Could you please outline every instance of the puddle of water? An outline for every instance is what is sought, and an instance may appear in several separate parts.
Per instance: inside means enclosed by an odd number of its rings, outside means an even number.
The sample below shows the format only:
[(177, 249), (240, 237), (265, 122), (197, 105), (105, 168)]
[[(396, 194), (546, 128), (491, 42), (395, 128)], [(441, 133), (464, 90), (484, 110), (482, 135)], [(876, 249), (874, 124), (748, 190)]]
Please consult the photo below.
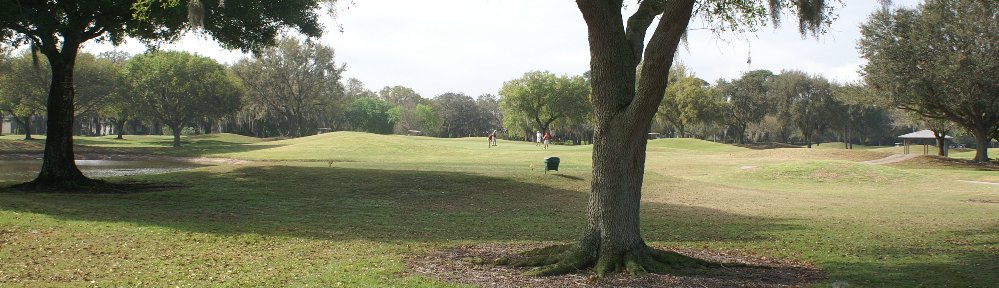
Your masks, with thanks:
[[(127, 161), (105, 160), (75, 160), (76, 164), (81, 171), (88, 177), (97, 178), (146, 174), (157, 174), (174, 172), (206, 166), (192, 163), (173, 161)], [(15, 181), (29, 181), (36, 177), (41, 166), (41, 160), (0, 160), (0, 180)]]

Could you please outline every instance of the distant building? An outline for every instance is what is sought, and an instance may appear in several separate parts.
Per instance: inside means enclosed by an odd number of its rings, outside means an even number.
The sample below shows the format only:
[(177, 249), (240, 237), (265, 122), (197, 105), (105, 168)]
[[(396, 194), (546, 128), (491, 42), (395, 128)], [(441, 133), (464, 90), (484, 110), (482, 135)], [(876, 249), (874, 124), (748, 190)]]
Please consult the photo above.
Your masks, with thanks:
[(10, 118), (4, 117), (2, 121), (3, 122), (0, 122), (0, 132), (4, 135), (10, 134), (11, 132), (12, 124)]
[[(923, 130), (905, 134), (897, 137), (903, 140), (904, 154), (910, 154), (910, 145), (923, 145), (923, 155), (929, 155), (929, 146), (936, 146), (936, 138), (933, 131), (929, 130)], [(944, 139), (943, 151), (945, 156), (949, 154), (948, 149), (947, 140), (954, 138), (948, 135)]]

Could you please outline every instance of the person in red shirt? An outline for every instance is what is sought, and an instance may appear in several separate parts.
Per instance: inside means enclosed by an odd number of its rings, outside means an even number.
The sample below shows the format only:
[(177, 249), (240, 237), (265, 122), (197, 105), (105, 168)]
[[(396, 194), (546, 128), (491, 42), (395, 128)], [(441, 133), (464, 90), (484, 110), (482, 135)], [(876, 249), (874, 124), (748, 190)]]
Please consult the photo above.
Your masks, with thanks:
[(549, 143), (551, 139), (551, 136), (549, 132), (547, 131), (546, 130), (543, 136), (544, 149), (548, 149)]

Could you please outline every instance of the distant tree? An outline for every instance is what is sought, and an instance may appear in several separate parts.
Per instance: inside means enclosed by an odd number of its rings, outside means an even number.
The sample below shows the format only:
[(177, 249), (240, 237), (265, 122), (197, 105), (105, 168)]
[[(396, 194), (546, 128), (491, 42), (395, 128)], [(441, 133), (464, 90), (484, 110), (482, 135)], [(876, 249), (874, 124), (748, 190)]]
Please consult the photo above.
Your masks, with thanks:
[(790, 99), (789, 114), (792, 122), (801, 134), (808, 148), (812, 148), (815, 136), (824, 132), (837, 109), (837, 104), (832, 97), (832, 88), (829, 82), (820, 76), (811, 76), (799, 71), (785, 71), (776, 77), (774, 88), (768, 92), (779, 95), (779, 98)]
[(10, 116), (24, 131), (26, 140), (32, 139), (32, 118), (46, 110), (46, 94), (48, 93), (50, 78), (46, 61), (28, 51), (24, 51), (21, 55), (10, 59), (1, 68), (6, 69), (0, 72), (0, 109)]
[(709, 93), (706, 82), (687, 72), (685, 67), (681, 65), (673, 65), (666, 91), (656, 116), (673, 126), (679, 137), (688, 137), (687, 130), (691, 125), (702, 123), (710, 123), (720, 119), (720, 107), (717, 102)]
[(917, 8), (892, 10), (886, 8), (874, 14), (861, 26), (862, 38), (859, 45), (860, 52), (869, 62), (863, 68), (864, 80), (877, 92), (876, 97), (883, 97), (896, 107), (914, 112), (928, 118), (949, 120), (963, 127), (974, 134), (976, 142), (975, 162), (989, 162), (987, 147), (999, 127), (999, 76), (999, 32), (999, 4), (995, 1), (965, 0), (927, 0)]
[[(74, 109), (77, 122), (81, 122), (84, 115), (97, 124), (91, 128), (99, 129), (101, 125), (99, 123), (106, 109), (116, 97), (124, 83), (121, 78), (123, 66), (119, 59), (108, 58), (112, 54), (100, 55), (95, 55), (87, 53), (80, 53), (77, 58), (76, 69), (74, 76), (74, 81), (76, 88)], [(99, 135), (100, 131), (89, 131), (94, 135)]]
[(727, 101), (731, 105), (726, 105), (725, 114), (726, 122), (733, 127), (737, 142), (744, 143), (746, 135), (745, 136), (747, 125), (761, 121), (770, 110), (772, 104), (768, 102), (768, 93), (770, 84), (776, 76), (772, 72), (765, 70), (755, 70), (743, 74), (741, 78), (735, 80), (730, 83), (718, 83), (723, 92)]
[(435, 110), (441, 122), (441, 130), (439, 136), (452, 138), (457, 137), (465, 137), (477, 135), (485, 135), (485, 131), (490, 128), (484, 126), (482, 119), (484, 115), (480, 110), (473, 98), (462, 93), (445, 93), (434, 97)]
[[(23, 187), (28, 188), (59, 187), (68, 188), (92, 186), (96, 183), (83, 175), (75, 165), (73, 149), (73, 126), (75, 95), (73, 80), (77, 55), (83, 42), (91, 41), (121, 43), (129, 36), (148, 42), (176, 40), (182, 33), (190, 30), (192, 23), (227, 48), (237, 48), (246, 51), (256, 50), (272, 44), (279, 31), (296, 30), (310, 37), (317, 37), (322, 33), (317, 13), (320, 3), (329, 3), (333, 0), (287, 0), (278, 2), (267, 0), (223, 1), (153, 0), (118, 0), (96, 1), (55, 0), (43, 1), (0, 0), (0, 43), (16, 46), (28, 46), (46, 56), (51, 69), (50, 86), (47, 99), (47, 136), (42, 167), (37, 178)], [(196, 20), (188, 23), (188, 17)]]
[(672, 137), (682, 137), (679, 130), (683, 130), (678, 126), (682, 125), (680, 118), (680, 108), (677, 102), (677, 96), (675, 92), (671, 93), (670, 88), (682, 79), (687, 76), (687, 67), (681, 64), (675, 64), (670, 67), (669, 77), (666, 91), (653, 121), (660, 123), (663, 133), (668, 133)]
[(132, 87), (132, 91), (138, 95), (145, 111), (171, 128), (173, 133), (173, 147), (181, 146), (180, 136), (183, 129), (200, 117), (225, 115), (236, 112), (240, 106), (240, 98), (243, 92), (238, 80), (226, 73), (226, 68), (211, 58), (193, 55), (185, 52), (170, 51), (149, 53), (133, 57), (126, 65), (126, 75)]
[[(0, 45), (0, 105), (3, 105), (5, 97), (3, 93), (5, 93), (4, 82), (4, 75), (9, 72), (11, 58), (8, 49), (5, 45)], [(1, 106), (0, 108), (0, 136), (3, 136), (4, 131), (2, 124), (5, 122), (6, 112)]]
[(415, 117), (419, 122), (418, 130), (423, 131), (423, 135), (438, 135), (442, 122), (438, 114), (434, 110), (432, 104), (417, 104), (414, 110)]
[[(589, 93), (586, 80), (581, 76), (558, 76), (548, 71), (534, 71), (526, 73), (520, 78), (505, 82), (500, 92), (500, 105), (504, 114), (509, 117), (520, 118), (527, 118), (538, 131), (547, 131), (551, 123), (559, 119), (569, 117), (585, 117), (592, 108), (587, 104)], [(515, 127), (505, 127), (510, 129)]]
[(87, 53), (80, 53), (77, 58), (75, 77), (74, 82), (76, 86), (76, 95), (74, 108), (77, 114), (82, 114), (96, 111), (100, 107), (106, 105), (108, 101), (109, 95), (113, 93), (114, 85), (119, 83), (114, 82), (117, 69), (110, 60), (100, 58), (95, 55)]
[(398, 85), (396, 86), (386, 86), (378, 92), (378, 97), (383, 100), (394, 105), (411, 106), (415, 107), (415, 105), (422, 102), (424, 98), (414, 90), (408, 87)]
[(489, 94), (484, 94), (477, 97), (475, 100), (476, 105), (480, 113), (482, 113), (481, 118), (483, 122), (481, 125), (488, 129), (502, 129), (503, 125), (503, 113), (501, 108), (499, 99), (495, 95)]
[(113, 84), (110, 96), (107, 104), (100, 108), (101, 113), (108, 116), (111, 120), (114, 126), (114, 131), (116, 135), (116, 139), (124, 139), (125, 125), (127, 121), (137, 118), (141, 113), (142, 104), (140, 103), (138, 95), (131, 90), (131, 86), (126, 78), (125, 69), (125, 64), (131, 56), (127, 53), (119, 51), (113, 51), (104, 53), (98, 56), (111, 64), (115, 73), (111, 75)]
[(339, 83), (344, 66), (338, 66), (334, 60), (334, 51), (331, 47), (309, 40), (301, 41), (294, 38), (281, 38), (276, 47), (265, 49), (250, 59), (244, 59), (235, 64), (232, 70), (242, 80), (247, 90), (247, 109), (263, 114), (259, 118), (281, 123), (283, 135), (295, 137), (314, 134), (319, 126), (328, 126), (336, 118), (335, 114), (340, 114), (339, 103), (344, 100), (345, 88)]
[(345, 112), (347, 120), (353, 130), (373, 133), (386, 134), (392, 133), (393, 125), (389, 112), (394, 107), (389, 103), (381, 99), (365, 97), (361, 97), (353, 100), (347, 107)]
[(428, 105), (432, 102), (430, 99), (424, 98), (419, 94), (410, 88), (398, 85), (396, 86), (387, 86), (378, 92), (378, 98), (395, 106), (390, 111), (391, 121), (395, 124), (394, 132), (400, 134), (408, 134), (410, 130), (419, 130), (425, 133), (435, 128), (433, 127), (425, 127), (427, 123), (421, 120), (416, 113), (416, 107), (421, 104)]
[(345, 92), (347, 99), (352, 100), (362, 97), (377, 98), (378, 96), (376, 93), (366, 88), (363, 82), (355, 78), (350, 78), (346, 81), (345, 88)]

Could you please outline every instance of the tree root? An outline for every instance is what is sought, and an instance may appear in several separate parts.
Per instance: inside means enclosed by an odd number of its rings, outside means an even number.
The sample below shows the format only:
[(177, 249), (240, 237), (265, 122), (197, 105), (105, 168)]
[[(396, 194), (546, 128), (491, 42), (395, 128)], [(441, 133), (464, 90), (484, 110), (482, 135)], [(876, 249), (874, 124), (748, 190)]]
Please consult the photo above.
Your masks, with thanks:
[(524, 252), (518, 257), (506, 257), (493, 260), (491, 264), (516, 267), (535, 267), (524, 274), (535, 276), (551, 276), (574, 272), (592, 267), (599, 278), (611, 273), (624, 272), (638, 276), (646, 275), (650, 273), (661, 274), (688, 274), (693, 270), (703, 268), (745, 266), (741, 264), (725, 264), (712, 262), (687, 256), (674, 252), (660, 250), (648, 247), (627, 253), (616, 255), (598, 255), (598, 251), (585, 251), (578, 245), (554, 245)]

